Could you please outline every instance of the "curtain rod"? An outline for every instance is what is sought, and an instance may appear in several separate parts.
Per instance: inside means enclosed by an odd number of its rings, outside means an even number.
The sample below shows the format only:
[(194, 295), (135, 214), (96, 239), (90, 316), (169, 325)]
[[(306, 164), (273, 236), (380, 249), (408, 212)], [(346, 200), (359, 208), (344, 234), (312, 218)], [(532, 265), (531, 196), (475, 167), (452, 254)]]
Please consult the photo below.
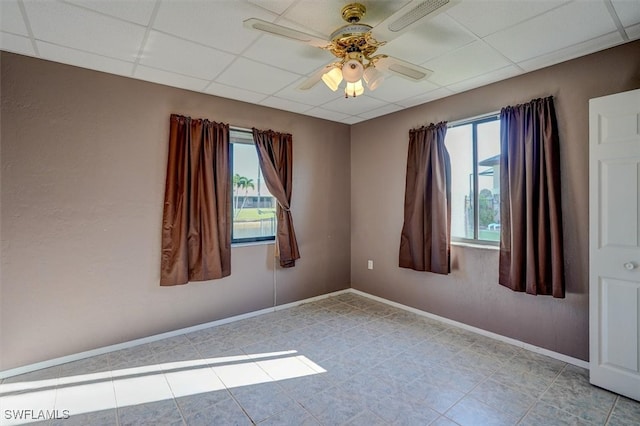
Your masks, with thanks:
[(483, 114), (472, 117), (454, 121), (448, 123), (446, 127), (454, 127), (467, 124), (476, 121), (489, 118), (496, 117), (500, 117), (500, 110), (492, 112)]

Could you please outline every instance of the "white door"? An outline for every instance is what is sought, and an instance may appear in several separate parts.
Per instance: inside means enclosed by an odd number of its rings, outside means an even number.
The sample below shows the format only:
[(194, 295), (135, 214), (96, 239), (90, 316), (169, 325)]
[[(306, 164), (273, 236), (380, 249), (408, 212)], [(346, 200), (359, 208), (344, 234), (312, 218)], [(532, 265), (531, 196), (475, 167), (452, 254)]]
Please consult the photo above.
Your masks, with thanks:
[(590, 292), (590, 383), (640, 401), (640, 187), (640, 89), (590, 100), (589, 133), (590, 143), (589, 200), (590, 220)]

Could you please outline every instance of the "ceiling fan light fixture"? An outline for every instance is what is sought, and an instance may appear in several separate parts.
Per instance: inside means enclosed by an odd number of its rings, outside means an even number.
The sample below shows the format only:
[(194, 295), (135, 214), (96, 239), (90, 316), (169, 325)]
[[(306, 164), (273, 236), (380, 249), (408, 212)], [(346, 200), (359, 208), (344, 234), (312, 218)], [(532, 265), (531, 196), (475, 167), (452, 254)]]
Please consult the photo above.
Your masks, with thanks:
[(322, 77), (323, 82), (333, 91), (336, 91), (343, 78), (342, 72), (339, 67), (333, 67), (331, 70), (323, 74)]
[(347, 82), (345, 89), (345, 97), (354, 97), (362, 95), (364, 92), (364, 87), (362, 83), (362, 80), (358, 80), (355, 82)]
[(354, 83), (358, 81), (362, 78), (364, 71), (364, 67), (362, 63), (357, 59), (350, 59), (343, 63), (342, 70), (342, 76), (346, 82), (350, 83)]
[(384, 74), (371, 65), (364, 71), (363, 76), (364, 80), (366, 83), (369, 90), (374, 91), (383, 82), (384, 78)]

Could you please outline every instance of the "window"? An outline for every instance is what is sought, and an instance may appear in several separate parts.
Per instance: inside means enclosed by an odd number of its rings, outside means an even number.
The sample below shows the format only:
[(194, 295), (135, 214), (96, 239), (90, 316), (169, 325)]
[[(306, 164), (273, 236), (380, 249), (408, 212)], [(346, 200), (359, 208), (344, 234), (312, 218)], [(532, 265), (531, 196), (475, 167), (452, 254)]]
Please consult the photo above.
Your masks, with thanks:
[(276, 200), (270, 193), (265, 185), (263, 176), (258, 163), (258, 158), (251, 131), (242, 129), (231, 129), (230, 134), (232, 190), (232, 243), (238, 243), (275, 240), (276, 222), (275, 214)]
[(481, 117), (450, 124), (445, 139), (445, 144), (451, 157), (451, 198), (451, 230), (452, 240), (465, 241), (499, 242), (500, 238), (500, 125), (499, 114)]

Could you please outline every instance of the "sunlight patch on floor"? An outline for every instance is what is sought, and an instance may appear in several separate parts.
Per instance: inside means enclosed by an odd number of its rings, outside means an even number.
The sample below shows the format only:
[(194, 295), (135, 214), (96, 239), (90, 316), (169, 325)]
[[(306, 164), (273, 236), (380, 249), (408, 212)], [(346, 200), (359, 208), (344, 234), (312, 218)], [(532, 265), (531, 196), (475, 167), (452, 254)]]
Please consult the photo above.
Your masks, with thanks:
[(39, 380), (0, 384), (0, 403), (2, 410), (0, 425), (15, 425), (67, 415), (74, 415), (127, 406), (141, 404), (238, 387), (308, 376), (327, 372), (323, 368), (294, 350), (171, 362), (95, 373), (61, 377), (56, 379)]

